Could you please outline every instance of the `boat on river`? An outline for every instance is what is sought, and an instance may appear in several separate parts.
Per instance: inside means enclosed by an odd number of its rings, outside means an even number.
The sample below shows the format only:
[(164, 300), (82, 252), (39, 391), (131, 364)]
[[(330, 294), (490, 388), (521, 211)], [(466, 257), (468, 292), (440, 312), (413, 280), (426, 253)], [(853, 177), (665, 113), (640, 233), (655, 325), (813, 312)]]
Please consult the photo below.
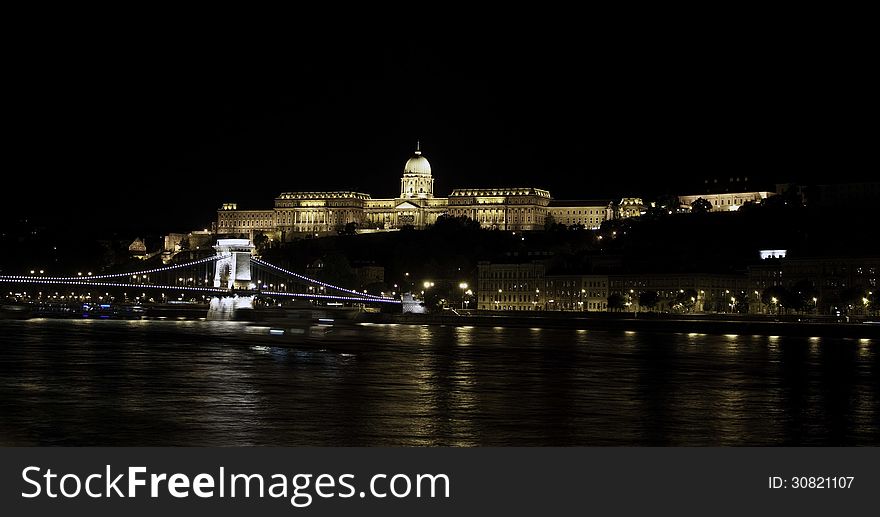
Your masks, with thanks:
[(0, 319), (29, 319), (32, 315), (32, 308), (26, 304), (14, 304), (4, 304), (0, 305)]
[(359, 309), (320, 307), (299, 308), (286, 311), (284, 316), (265, 319), (252, 325), (260, 331), (248, 333), (250, 338), (264, 344), (279, 346), (359, 346), (369, 341), (368, 333), (362, 322)]

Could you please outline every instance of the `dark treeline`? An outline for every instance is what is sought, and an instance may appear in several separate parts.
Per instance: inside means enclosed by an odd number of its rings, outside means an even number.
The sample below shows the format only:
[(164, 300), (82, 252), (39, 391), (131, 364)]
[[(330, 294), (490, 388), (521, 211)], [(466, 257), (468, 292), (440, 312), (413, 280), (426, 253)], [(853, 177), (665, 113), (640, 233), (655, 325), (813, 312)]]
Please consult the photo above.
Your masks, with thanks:
[[(669, 213), (665, 210), (651, 210), (641, 218), (609, 220), (597, 231), (549, 223), (544, 231), (516, 232), (480, 229), (473, 220), (445, 216), (423, 232), (409, 229), (393, 232), (354, 235), (350, 230), (333, 237), (297, 240), (289, 243), (266, 243), (266, 239), (256, 239), (268, 261), (300, 271), (319, 260), (328, 261), (341, 272), (360, 265), (382, 265), (388, 285), (425, 279), (475, 280), (478, 261), (509, 262), (543, 260), (552, 273), (671, 272), (738, 272), (757, 262), (759, 249), (787, 249), (789, 256), (880, 256), (880, 241), (873, 236), (876, 219), (871, 207), (805, 208), (778, 195), (763, 205), (747, 205), (737, 212), (709, 213)], [(46, 269), (55, 274), (69, 274), (89, 268), (101, 271), (125, 269), (131, 262), (127, 248), (135, 236), (144, 238), (150, 251), (162, 246), (159, 236), (91, 232), (38, 225), (28, 221), (8, 221), (0, 234), (0, 245), (10, 252), (0, 255), (0, 274), (19, 274), (31, 269)]]

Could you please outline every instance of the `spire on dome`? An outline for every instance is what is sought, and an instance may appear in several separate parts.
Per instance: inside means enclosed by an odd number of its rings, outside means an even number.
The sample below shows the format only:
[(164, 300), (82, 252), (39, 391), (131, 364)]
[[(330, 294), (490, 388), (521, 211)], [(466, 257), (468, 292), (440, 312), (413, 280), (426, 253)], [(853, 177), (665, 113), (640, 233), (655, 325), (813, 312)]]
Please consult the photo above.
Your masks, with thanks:
[(410, 158), (406, 163), (404, 170), (405, 174), (415, 174), (429, 176), (431, 175), (431, 168), (429, 162), (422, 154), (420, 146), (420, 141), (417, 141), (416, 149)]

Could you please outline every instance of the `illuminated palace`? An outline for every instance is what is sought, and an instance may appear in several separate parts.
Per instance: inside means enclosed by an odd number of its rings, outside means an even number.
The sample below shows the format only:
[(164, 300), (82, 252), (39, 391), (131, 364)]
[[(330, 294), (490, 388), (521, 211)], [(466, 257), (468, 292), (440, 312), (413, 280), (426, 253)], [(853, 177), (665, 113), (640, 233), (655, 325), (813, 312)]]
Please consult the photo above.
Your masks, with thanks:
[(582, 225), (587, 228), (598, 229), (604, 220), (612, 218), (614, 204), (609, 200), (554, 200), (547, 190), (530, 187), (506, 188), (455, 188), (448, 197), (435, 197), (431, 165), (418, 146), (406, 163), (400, 181), (400, 196), (388, 199), (374, 199), (369, 194), (350, 191), (326, 192), (283, 192), (275, 200), (273, 209), (259, 210), (238, 210), (236, 203), (225, 203), (218, 211), (217, 234), (244, 234), (252, 238), (257, 233), (284, 241), (299, 237), (333, 234), (353, 222), (360, 231), (394, 230), (409, 226), (420, 230), (436, 222), (440, 215), (465, 216), (480, 223), (483, 228), (517, 231), (543, 229), (548, 215), (552, 215), (555, 222), (567, 225)]

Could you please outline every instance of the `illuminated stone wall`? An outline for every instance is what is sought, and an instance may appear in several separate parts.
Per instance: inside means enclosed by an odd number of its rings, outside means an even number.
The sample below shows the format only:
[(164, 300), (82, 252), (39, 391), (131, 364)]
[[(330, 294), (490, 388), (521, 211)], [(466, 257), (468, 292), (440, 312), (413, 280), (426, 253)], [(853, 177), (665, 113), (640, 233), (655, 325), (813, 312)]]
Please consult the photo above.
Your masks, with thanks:
[(455, 217), (465, 216), (479, 223), (481, 227), (485, 228), (515, 231), (540, 230), (544, 228), (547, 212), (547, 208), (550, 203), (550, 193), (540, 188), (514, 188), (456, 189), (450, 195), (448, 205), (448, 213)]
[(583, 201), (574, 200), (570, 201), (564, 200), (551, 200), (548, 212), (556, 222), (567, 226), (578, 225), (582, 225), (588, 229), (598, 229), (604, 221), (612, 219), (614, 211), (613, 206), (610, 200)]
[(689, 195), (679, 196), (679, 200), (683, 206), (689, 206), (695, 201), (700, 198), (708, 201), (712, 206), (711, 211), (736, 211), (744, 204), (748, 202), (760, 203), (762, 200), (776, 194), (765, 191), (759, 192), (747, 192), (731, 193), (709, 194)]

